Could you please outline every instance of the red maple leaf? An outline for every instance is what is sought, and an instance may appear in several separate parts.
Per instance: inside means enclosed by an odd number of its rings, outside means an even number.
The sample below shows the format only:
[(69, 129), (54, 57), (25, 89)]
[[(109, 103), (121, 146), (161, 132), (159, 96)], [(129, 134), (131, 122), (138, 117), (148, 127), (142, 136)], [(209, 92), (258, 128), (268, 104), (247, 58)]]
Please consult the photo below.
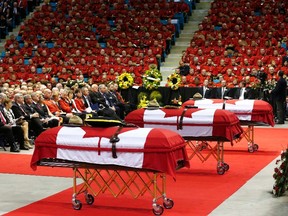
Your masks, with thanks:
[(233, 100), (235, 99), (231, 100), (226, 100), (227, 101), (225, 102), (226, 101), (222, 99), (213, 99), (212, 105), (213, 104), (219, 104), (219, 103), (223, 104), (224, 102), (227, 103), (228, 104), (232, 104), (236, 105), (236, 102), (239, 100)]
[[(164, 118), (171, 117), (175, 117), (173, 116), (180, 117), (181, 117), (183, 112), (184, 112), (185, 109), (181, 108), (177, 109), (164, 109), (162, 110), (166, 113), (165, 114)], [(188, 116), (188, 118), (192, 118), (192, 113), (200, 110), (198, 109), (194, 109), (195, 108), (191, 109), (186, 109), (184, 116), (187, 118)]]

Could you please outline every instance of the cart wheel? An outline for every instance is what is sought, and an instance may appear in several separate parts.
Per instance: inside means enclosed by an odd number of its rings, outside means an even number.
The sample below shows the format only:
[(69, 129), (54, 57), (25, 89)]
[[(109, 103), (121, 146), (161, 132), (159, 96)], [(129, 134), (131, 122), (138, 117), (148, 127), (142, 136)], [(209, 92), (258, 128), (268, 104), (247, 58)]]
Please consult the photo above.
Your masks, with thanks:
[(219, 167), (217, 168), (217, 172), (219, 175), (223, 175), (225, 172), (225, 171), (224, 167)]
[(253, 153), (254, 151), (253, 145), (252, 145), (248, 147), (248, 151), (249, 153)]
[(80, 210), (82, 208), (82, 204), (79, 200), (75, 200), (73, 203), (73, 208), (76, 210)]
[(258, 151), (259, 147), (257, 144), (254, 144), (253, 147), (254, 151)]
[(92, 205), (94, 202), (94, 198), (91, 194), (87, 194), (85, 198), (86, 199), (86, 203), (89, 205)]
[(154, 214), (155, 215), (162, 215), (164, 211), (164, 209), (161, 205), (157, 204), (155, 206), (154, 205), (152, 210)]
[(230, 166), (226, 163), (224, 163), (223, 166), (224, 170), (227, 171), (229, 170)]
[(172, 199), (166, 198), (165, 197), (163, 204), (164, 208), (168, 209), (172, 209), (174, 205), (174, 201)]

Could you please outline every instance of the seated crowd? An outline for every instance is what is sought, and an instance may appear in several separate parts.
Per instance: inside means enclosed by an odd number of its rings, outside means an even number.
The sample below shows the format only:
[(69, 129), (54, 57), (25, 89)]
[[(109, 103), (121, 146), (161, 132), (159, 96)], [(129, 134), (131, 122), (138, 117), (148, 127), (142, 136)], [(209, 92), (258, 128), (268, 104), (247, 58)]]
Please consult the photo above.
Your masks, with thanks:
[[(11, 35), (5, 45), (6, 52), (1, 56), (0, 75), (0, 83), (2, 87), (0, 96), (1, 110), (0, 134), (5, 137), (13, 152), (31, 148), (30, 139), (39, 135), (43, 130), (66, 123), (75, 114), (83, 118), (87, 114), (106, 116), (123, 121), (125, 114), (136, 108), (132, 104), (126, 103), (118, 92), (118, 85), (114, 82), (121, 73), (128, 72), (134, 76), (134, 85), (142, 86), (142, 76), (152, 63), (160, 67), (161, 61), (165, 61), (165, 56), (170, 53), (171, 46), (175, 40), (175, 26), (170, 20), (179, 12), (187, 16), (190, 7), (183, 1), (132, 1), (116, 0), (91, 2), (87, 1), (59, 0), (55, 5), (46, 0), (42, 6), (36, 8), (31, 19), (25, 20), (17, 36)], [(181, 87), (199, 87), (202, 97), (224, 98), (232, 88), (237, 87), (237, 92), (233, 92), (233, 98), (256, 98), (251, 94), (251, 89), (275, 84), (279, 69), (288, 75), (287, 17), (288, 11), (288, 3), (280, 0), (259, 2), (247, 0), (234, 1), (224, 0), (215, 0), (210, 11), (194, 34), (189, 47), (185, 50), (176, 70), (181, 76)], [(84, 85), (69, 85), (75, 81)], [(211, 95), (211, 87), (218, 89)]]
[[(36, 8), (31, 19), (25, 20), (17, 36), (11, 35), (5, 45), (6, 51), (2, 57), (2, 63), (0, 67), (0, 73), (5, 80), (9, 80), (10, 84), (18, 83), (22, 81), (32, 80), (36, 82), (45, 80), (50, 82), (54, 78), (67, 81), (68, 78), (76, 79), (81, 73), (86, 79), (90, 78), (92, 82), (112, 81), (120, 74), (127, 71), (136, 77), (135, 83), (142, 86), (142, 79), (139, 79), (151, 64), (155, 64), (160, 68), (161, 61), (165, 61), (165, 56), (170, 52), (171, 44), (175, 37), (175, 26), (170, 21), (176, 13), (188, 14), (189, 6), (184, 0), (179, 2), (153, 1), (131, 1), (117, 0), (89, 2), (85, 1), (59, 0), (54, 8), (49, 1), (45, 1), (42, 6)], [(168, 22), (162, 24), (163, 19)]]
[(32, 136), (35, 138), (46, 129), (69, 123), (69, 119), (75, 115), (79, 116), (84, 120), (87, 114), (94, 116), (101, 116), (122, 121), (127, 113), (134, 109), (132, 105), (125, 102), (118, 91), (118, 84), (112, 82), (107, 85), (103, 84), (92, 84), (91, 86), (87, 84), (83, 86), (75, 85), (70, 88), (59, 83), (54, 87), (49, 83), (45, 85), (39, 82), (35, 84), (23, 82), (21, 85), (14, 85), (10, 86), (8, 83), (4, 83), (0, 94), (0, 134), (6, 138), (7, 144), (9, 144), (11, 152), (18, 152), (21, 150), (28, 150), (32, 148), (31, 141)]
[(189, 86), (193, 87), (203, 85), (203, 80), (209, 79), (211, 86), (216, 87), (220, 86), (219, 77), (222, 76), (226, 81), (228, 87), (238, 87), (241, 80), (245, 81), (247, 86), (254, 87), (260, 87), (256, 80), (261, 74), (265, 74), (268, 84), (275, 82), (279, 70), (283, 71), (287, 76), (288, 72), (288, 34), (287, 30), (288, 24), (288, 2), (279, 0), (271, 1), (258, 1), (242, 0), (238, 1), (220, 0), (215, 0), (212, 4), (208, 14), (198, 26), (199, 28), (194, 34), (189, 47), (183, 53), (182, 58), (176, 71), (184, 76), (182, 86)]
[(5, 1), (1, 1), (0, 8), (0, 39), (4, 39), (8, 34), (10, 32), (24, 20), (28, 14), (32, 12), (34, 8), (40, 5), (41, 0), (24, 0), (16, 1), (12, 0), (9, 0)]

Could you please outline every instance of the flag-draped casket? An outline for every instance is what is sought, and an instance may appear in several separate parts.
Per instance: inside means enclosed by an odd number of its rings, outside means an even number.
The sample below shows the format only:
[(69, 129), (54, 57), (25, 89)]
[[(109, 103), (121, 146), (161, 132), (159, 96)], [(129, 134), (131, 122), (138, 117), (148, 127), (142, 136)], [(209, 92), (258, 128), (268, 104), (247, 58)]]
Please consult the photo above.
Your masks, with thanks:
[(207, 109), (187, 109), (183, 108), (173, 109), (162, 108), (160, 109), (151, 110), (149, 109), (141, 109), (135, 110), (131, 112), (126, 116), (125, 121), (131, 123), (132, 123), (144, 128), (148, 127), (169, 129), (178, 133), (184, 138), (193, 139), (202, 139), (207, 140), (211, 139), (214, 140), (231, 141), (235, 138), (240, 136), (243, 131), (240, 125), (239, 120), (235, 114), (225, 110)]
[[(35, 141), (35, 148), (31, 163), (31, 168), (36, 169), (38, 162), (42, 159), (57, 159), (101, 165), (114, 165), (126, 168), (135, 168), (151, 170), (166, 173), (175, 177), (175, 172), (180, 161), (182, 165), (189, 167), (189, 164), (185, 147), (185, 140), (179, 134), (169, 130), (163, 129), (128, 127), (119, 128), (118, 126), (104, 128), (87, 126), (83, 127), (75, 127), (61, 126), (55, 128), (49, 129), (39, 135)], [(118, 140), (112, 145), (111, 138), (117, 134)], [(115, 148), (113, 153), (112, 147), (114, 144)]]
[(268, 102), (261, 100), (238, 100), (232, 99), (234, 100), (212, 99), (201, 99), (199, 100), (189, 100), (183, 103), (182, 107), (193, 106), (204, 109), (210, 109), (208, 108), (217, 109), (223, 109), (227, 110), (236, 114), (240, 121), (257, 122), (265, 123), (274, 126), (273, 112), (273, 108), (272, 107)]

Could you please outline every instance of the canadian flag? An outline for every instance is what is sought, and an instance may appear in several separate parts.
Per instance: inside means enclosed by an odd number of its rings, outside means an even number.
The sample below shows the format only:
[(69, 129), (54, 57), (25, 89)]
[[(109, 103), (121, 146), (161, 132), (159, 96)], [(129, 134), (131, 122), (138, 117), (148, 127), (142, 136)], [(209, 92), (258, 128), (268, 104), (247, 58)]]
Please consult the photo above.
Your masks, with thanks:
[(73, 162), (82, 162), (100, 165), (114, 165), (132, 168), (147, 169), (164, 172), (174, 176), (178, 161), (182, 160), (186, 161), (186, 166), (190, 165), (189, 164), (185, 147), (185, 140), (178, 134), (168, 130), (162, 129), (127, 127), (121, 129), (118, 135), (119, 140), (116, 144), (116, 152), (117, 158), (112, 157), (112, 144), (110, 139), (117, 131), (118, 127), (101, 128), (89, 127), (56, 127), (48, 130), (42, 133), (35, 141), (35, 148), (31, 163), (31, 168), (36, 169), (38, 161), (44, 158), (52, 158), (66, 160)]
[(126, 116), (125, 121), (135, 124), (142, 127), (165, 128), (174, 131), (178, 133), (185, 138), (189, 139), (200, 138), (204, 139), (209, 137), (219, 137), (226, 140), (233, 140), (235, 136), (240, 135), (243, 131), (240, 125), (239, 120), (236, 115), (230, 112), (225, 110), (215, 109), (186, 109), (180, 108), (178, 109), (155, 109), (157, 110), (141, 109), (135, 110), (131, 112)]
[(273, 112), (273, 108), (272, 107), (268, 102), (261, 100), (227, 100), (225, 101), (221, 99), (203, 99), (199, 100), (189, 100), (183, 103), (183, 107), (189, 105), (204, 109), (223, 109), (223, 105), (225, 102), (225, 110), (227, 110), (236, 114), (240, 121), (244, 121), (261, 122), (274, 126)]
[(194, 109), (187, 110), (183, 117), (183, 125), (182, 129), (176, 128), (180, 124), (180, 120), (183, 110), (176, 110), (168, 109), (164, 111), (160, 109), (156, 110), (145, 110), (143, 118), (144, 123), (144, 127), (148, 127), (159, 128), (159, 125), (161, 125), (161, 128), (169, 129), (175, 131), (177, 131), (180, 135), (185, 137), (190, 136), (196, 137), (207, 136), (212, 136), (213, 132), (213, 125), (214, 115), (216, 110), (192, 110)]
[(254, 100), (225, 100), (227, 101), (214, 99), (206, 99), (202, 100), (196, 100), (193, 104), (199, 108), (208, 109), (208, 108), (217, 109), (222, 109), (223, 107), (223, 103), (225, 103), (225, 110), (228, 110), (234, 113), (238, 116), (239, 120), (242, 120), (251, 121), (251, 118), (254, 105)]

